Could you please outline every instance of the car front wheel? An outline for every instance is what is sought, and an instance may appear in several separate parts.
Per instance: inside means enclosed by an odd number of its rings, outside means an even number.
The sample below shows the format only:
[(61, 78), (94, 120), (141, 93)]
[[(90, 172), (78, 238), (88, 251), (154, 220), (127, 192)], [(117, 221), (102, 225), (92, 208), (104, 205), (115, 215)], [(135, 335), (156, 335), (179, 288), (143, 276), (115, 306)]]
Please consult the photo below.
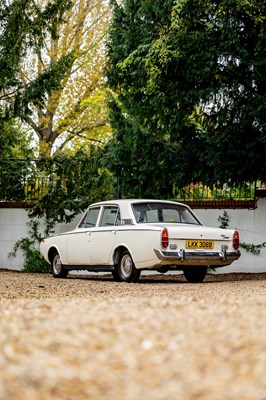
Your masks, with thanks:
[(59, 254), (56, 252), (55, 252), (52, 258), (51, 266), (52, 268), (52, 273), (55, 278), (66, 278), (68, 274), (68, 271), (63, 267)]
[(187, 282), (192, 283), (202, 283), (205, 278), (207, 271), (207, 267), (200, 267), (196, 266), (191, 267), (189, 266), (185, 268), (184, 268), (183, 272)]
[(125, 251), (121, 252), (119, 259), (118, 265), (116, 267), (117, 275), (119, 279), (119, 281), (124, 282), (132, 282), (136, 283), (139, 279), (141, 271), (137, 269), (136, 268), (130, 254), (126, 249)]

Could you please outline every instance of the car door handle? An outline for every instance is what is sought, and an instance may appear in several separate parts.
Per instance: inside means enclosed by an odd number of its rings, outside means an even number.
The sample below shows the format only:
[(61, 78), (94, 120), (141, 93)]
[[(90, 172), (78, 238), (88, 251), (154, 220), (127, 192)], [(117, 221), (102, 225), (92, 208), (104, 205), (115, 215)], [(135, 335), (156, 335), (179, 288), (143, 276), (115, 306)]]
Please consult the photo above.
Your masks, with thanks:
[(116, 235), (116, 231), (112, 231), (113, 234)]

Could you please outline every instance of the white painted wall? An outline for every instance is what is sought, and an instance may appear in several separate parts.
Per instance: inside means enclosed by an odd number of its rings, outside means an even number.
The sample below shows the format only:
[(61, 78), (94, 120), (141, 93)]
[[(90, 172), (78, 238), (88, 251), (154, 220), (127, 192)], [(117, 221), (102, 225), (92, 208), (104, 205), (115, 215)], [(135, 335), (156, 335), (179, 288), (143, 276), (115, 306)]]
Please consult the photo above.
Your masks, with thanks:
[[(23, 209), (5, 209), (0, 208), (0, 268), (4, 268), (20, 270), (23, 264), (23, 254), (19, 251), (15, 259), (7, 256), (11, 252), (16, 241), (27, 236), (28, 232), (27, 221), (27, 212)], [(229, 227), (233, 229), (236, 228), (240, 234), (240, 241), (255, 244), (260, 244), (266, 241), (266, 199), (258, 199), (257, 208), (253, 210), (241, 209), (226, 209), (229, 216)], [(228, 272), (266, 272), (266, 248), (261, 248), (261, 254), (257, 256), (246, 252), (243, 248), (241, 251), (242, 254), (239, 260), (235, 262), (230, 266), (221, 269), (217, 269), (217, 273)], [(205, 225), (219, 227), (218, 217), (223, 215), (223, 209), (196, 209), (195, 212)], [(55, 228), (55, 233), (60, 233), (74, 228), (81, 216), (77, 216), (70, 224), (58, 224)]]
[[(9, 257), (9, 253), (13, 250), (14, 244), (19, 240), (23, 238), (28, 236), (27, 213), (26, 209), (19, 208), (15, 209), (7, 208), (0, 208), (0, 268), (4, 268), (17, 270), (21, 270), (22, 268), (24, 258), (22, 252), (18, 250), (16, 257)], [(55, 228), (55, 232), (59, 233), (67, 231), (73, 228), (77, 225), (80, 216), (77, 216), (71, 223), (67, 224), (58, 224)]]
[[(243, 242), (256, 245), (266, 242), (266, 198), (258, 200), (256, 209), (226, 209), (226, 211), (229, 216), (229, 228), (238, 230), (240, 235), (240, 242)], [(244, 249), (241, 249), (241, 257), (230, 266), (221, 269), (217, 269), (217, 272), (266, 272), (266, 248), (262, 248), (260, 251), (260, 255), (254, 255), (245, 251)], [(198, 209), (194, 211), (205, 225), (219, 227), (218, 217), (223, 215), (223, 209)]]
[(9, 208), (5, 209), (0, 209), (0, 268), (20, 269), (23, 263), (23, 259), (22, 255), (19, 251), (17, 258), (9, 258), (8, 255), (12, 250), (14, 245), (17, 240), (27, 235), (27, 227), (26, 223), (27, 215), (26, 211), (23, 209), (13, 209)]

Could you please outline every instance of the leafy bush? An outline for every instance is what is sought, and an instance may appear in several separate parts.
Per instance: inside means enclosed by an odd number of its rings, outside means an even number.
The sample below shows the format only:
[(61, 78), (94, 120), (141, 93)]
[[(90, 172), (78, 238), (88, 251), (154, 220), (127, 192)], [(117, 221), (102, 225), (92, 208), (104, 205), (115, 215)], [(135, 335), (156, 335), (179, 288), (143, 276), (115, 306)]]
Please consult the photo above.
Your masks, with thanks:
[(50, 272), (50, 266), (45, 260), (40, 257), (39, 251), (37, 247), (43, 238), (38, 232), (39, 224), (38, 220), (31, 220), (28, 225), (30, 226), (29, 233), (29, 237), (23, 238), (17, 241), (14, 246), (13, 251), (8, 256), (15, 257), (18, 250), (21, 249), (24, 257), (24, 262), (22, 270), (23, 272), (46, 273)]

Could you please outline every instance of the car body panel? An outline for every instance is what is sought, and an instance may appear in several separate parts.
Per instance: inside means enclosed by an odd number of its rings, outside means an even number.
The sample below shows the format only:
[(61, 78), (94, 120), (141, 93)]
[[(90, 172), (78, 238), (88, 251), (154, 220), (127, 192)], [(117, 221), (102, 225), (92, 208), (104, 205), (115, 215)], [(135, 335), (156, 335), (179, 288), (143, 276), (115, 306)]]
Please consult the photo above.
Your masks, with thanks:
[(91, 264), (91, 251), (90, 234), (90, 230), (81, 228), (77, 231), (72, 232), (67, 235), (67, 244), (66, 261), (61, 260), (66, 264), (81, 265)]

